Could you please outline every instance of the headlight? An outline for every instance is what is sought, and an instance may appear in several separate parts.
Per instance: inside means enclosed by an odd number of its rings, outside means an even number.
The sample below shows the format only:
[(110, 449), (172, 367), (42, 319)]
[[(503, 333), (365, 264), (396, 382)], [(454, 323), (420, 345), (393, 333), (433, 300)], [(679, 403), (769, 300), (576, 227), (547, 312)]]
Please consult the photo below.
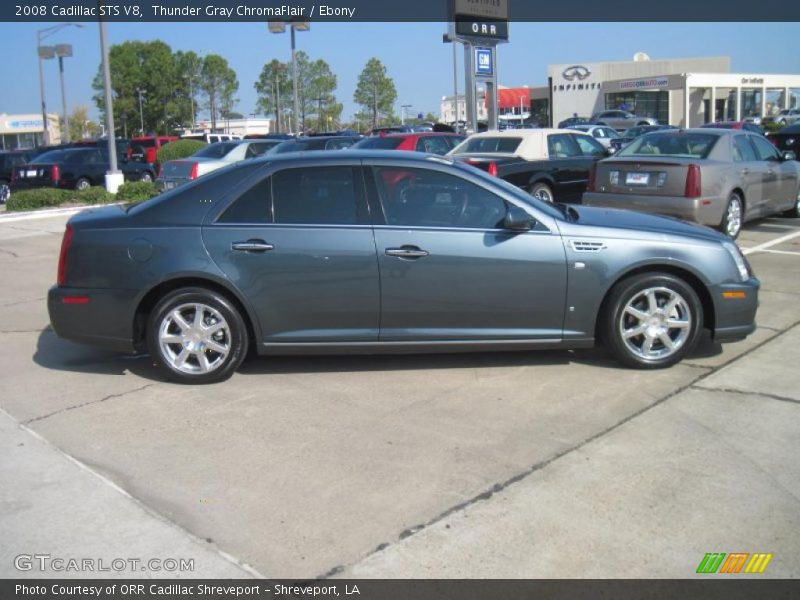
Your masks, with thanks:
[(733, 259), (738, 269), (741, 280), (744, 281), (748, 280), (750, 276), (750, 271), (746, 262), (738, 247), (734, 243), (728, 242), (723, 242), (722, 245), (728, 252)]

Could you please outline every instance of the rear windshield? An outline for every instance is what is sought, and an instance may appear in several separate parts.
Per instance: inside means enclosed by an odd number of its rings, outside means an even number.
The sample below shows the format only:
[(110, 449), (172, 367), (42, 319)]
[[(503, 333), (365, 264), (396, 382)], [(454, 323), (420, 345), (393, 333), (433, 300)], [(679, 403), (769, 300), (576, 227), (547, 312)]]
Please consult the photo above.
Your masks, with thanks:
[(201, 149), (194, 154), (193, 157), (216, 158), (222, 158), (235, 148), (239, 144), (228, 142), (217, 143), (211, 144)]
[(145, 148), (154, 147), (155, 145), (155, 138), (145, 138), (143, 139), (136, 139), (132, 140), (132, 144), (139, 147)]
[(353, 146), (360, 149), (381, 149), (392, 150), (397, 148), (402, 143), (404, 138), (396, 137), (373, 137), (369, 138), (365, 138)]
[(477, 137), (468, 139), (453, 150), (453, 154), (476, 153), (500, 153), (513, 154), (522, 142), (522, 138), (514, 137)]
[(638, 138), (619, 152), (617, 156), (666, 156), (670, 157), (707, 158), (719, 137), (717, 135), (698, 133), (690, 133), (654, 132)]

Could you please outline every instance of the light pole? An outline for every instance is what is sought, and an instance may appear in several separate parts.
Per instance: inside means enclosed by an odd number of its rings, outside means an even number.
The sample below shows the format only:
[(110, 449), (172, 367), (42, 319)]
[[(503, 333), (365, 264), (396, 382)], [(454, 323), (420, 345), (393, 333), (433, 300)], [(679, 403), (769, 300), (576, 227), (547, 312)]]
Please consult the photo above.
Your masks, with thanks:
[(310, 21), (304, 21), (272, 21), (267, 23), (269, 31), (273, 33), (284, 33), (287, 23), (290, 27), (291, 41), (292, 75), (293, 81), (294, 111), (294, 125), (295, 135), (299, 135), (299, 107), (298, 84), (296, 54), (295, 31), (308, 31), (310, 28)]
[(401, 125), (405, 125), (405, 121), (406, 109), (410, 108), (414, 105), (408, 104), (402, 104), (401, 107)]
[(143, 113), (142, 98), (143, 92), (142, 88), (137, 87), (136, 90), (138, 95), (138, 99), (140, 112), (140, 121), (141, 135), (145, 135), (143, 120)]
[(62, 106), (64, 118), (64, 126), (65, 130), (64, 141), (68, 143), (70, 140), (69, 117), (68, 115), (66, 97), (64, 79), (64, 66), (63, 59), (69, 57), (73, 57), (73, 52), (72, 45), (68, 44), (59, 44), (55, 46), (55, 54), (58, 58), (59, 64), (60, 81), (62, 100)]
[[(43, 123), (43, 145), (48, 145), (50, 141), (49, 123), (47, 118), (44, 81), (42, 60), (54, 58), (56, 54), (56, 49), (52, 46), (42, 46), (41, 44), (44, 39), (67, 27), (73, 26), (81, 29), (82, 24), (72, 23), (62, 23), (41, 30), (37, 30), (37, 49), (41, 103), (41, 107)], [(62, 95), (63, 93), (63, 79), (62, 81)]]
[(443, 34), (443, 43), (452, 43), (453, 57), (453, 66), (454, 102), (455, 124), (456, 130), (458, 130), (459, 114), (458, 89), (457, 60), (457, 38), (452, 38), (447, 34)]
[(112, 193), (116, 193), (119, 187), (124, 181), (124, 176), (118, 169), (115, 136), (112, 93), (106, 26), (105, 20), (99, 18), (100, 41), (105, 103), (107, 140), (109, 159), (109, 170), (105, 176), (106, 189)]

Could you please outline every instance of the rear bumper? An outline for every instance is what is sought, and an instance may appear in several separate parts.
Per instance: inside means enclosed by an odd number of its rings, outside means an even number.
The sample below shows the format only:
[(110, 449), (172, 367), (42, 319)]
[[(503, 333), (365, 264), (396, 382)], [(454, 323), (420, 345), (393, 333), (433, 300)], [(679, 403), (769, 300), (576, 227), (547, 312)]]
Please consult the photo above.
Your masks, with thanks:
[[(737, 284), (728, 284), (712, 287), (711, 291), (715, 307), (715, 325), (712, 335), (715, 340), (721, 342), (730, 342), (744, 339), (756, 329), (756, 314), (759, 302), (758, 295), (760, 284), (759, 280), (753, 277), (747, 281)], [(725, 294), (731, 296), (726, 299)]]
[(161, 192), (168, 191), (192, 181), (191, 179), (185, 178), (158, 178), (155, 180), (155, 184), (157, 191)]
[(54, 286), (48, 292), (48, 310), (52, 327), (59, 337), (80, 343), (125, 352), (134, 352), (133, 334), (134, 314), (134, 298), (135, 292), (127, 290), (109, 290), (65, 288)]
[(626, 209), (654, 213), (678, 218), (710, 226), (719, 226), (727, 206), (727, 199), (720, 197), (711, 197), (693, 198), (626, 194), (594, 192), (584, 192), (582, 204), (590, 206)]

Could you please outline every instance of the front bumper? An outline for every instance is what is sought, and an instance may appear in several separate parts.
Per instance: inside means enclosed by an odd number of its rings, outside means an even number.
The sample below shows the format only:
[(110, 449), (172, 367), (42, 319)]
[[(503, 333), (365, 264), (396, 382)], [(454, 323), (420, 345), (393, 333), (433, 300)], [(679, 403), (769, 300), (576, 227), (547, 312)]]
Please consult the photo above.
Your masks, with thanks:
[(715, 324), (712, 335), (715, 340), (721, 342), (730, 342), (744, 339), (756, 329), (756, 314), (758, 306), (758, 294), (760, 287), (760, 281), (754, 277), (742, 283), (713, 286), (711, 290), (715, 308)]
[(582, 204), (589, 206), (625, 209), (664, 215), (715, 227), (720, 225), (727, 206), (727, 199), (720, 197), (686, 198), (682, 197), (641, 195), (598, 192), (584, 192), (582, 199)]
[(48, 310), (52, 327), (59, 337), (80, 343), (125, 352), (134, 352), (133, 332), (135, 303), (134, 298), (135, 292), (127, 290), (81, 289), (52, 286), (48, 294)]

